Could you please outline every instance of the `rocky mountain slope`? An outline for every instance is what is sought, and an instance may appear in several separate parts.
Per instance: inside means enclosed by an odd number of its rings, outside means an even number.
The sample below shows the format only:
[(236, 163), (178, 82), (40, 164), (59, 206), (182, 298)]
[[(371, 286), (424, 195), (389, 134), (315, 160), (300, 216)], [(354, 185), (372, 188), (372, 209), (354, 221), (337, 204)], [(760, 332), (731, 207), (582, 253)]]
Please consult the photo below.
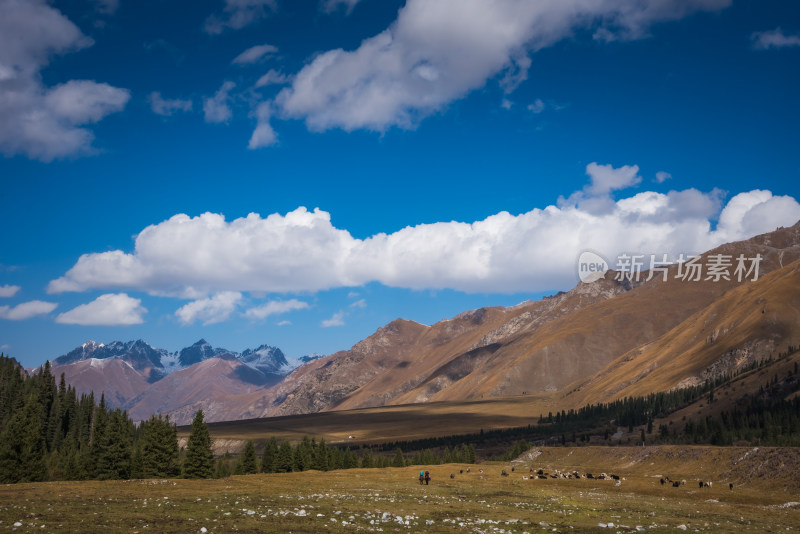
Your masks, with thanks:
[[(548, 392), (563, 397), (589, 380), (609, 379), (589, 394), (573, 397), (582, 400), (617, 398), (632, 378), (615, 377), (612, 368), (620, 368), (619, 360), (642, 354), (635, 376), (653, 375), (640, 385), (649, 392), (666, 389), (702, 379), (703, 369), (714, 365), (731, 366), (716, 361), (744, 351), (757, 359), (789, 343), (800, 325), (795, 319), (797, 284), (790, 271), (775, 275), (784, 281), (778, 284), (768, 273), (777, 273), (800, 258), (800, 223), (744, 241), (723, 245), (700, 256), (697, 263), (708, 266), (721, 254), (731, 262), (727, 279), (710, 276), (706, 268), (697, 282), (682, 278), (685, 268), (676, 265), (648, 281), (614, 280), (618, 273), (608, 272), (606, 278), (545, 299), (508, 308), (481, 308), (429, 326), (405, 320), (395, 320), (353, 347), (302, 367), (271, 389), (226, 399), (227, 410), (218, 414), (223, 419), (272, 416), (435, 401), (459, 401)], [(711, 351), (692, 343), (672, 344), (666, 359), (694, 362), (675, 374), (666, 374), (656, 357), (665, 353), (662, 345), (687, 328), (687, 320), (705, 313), (718, 319), (719, 324), (705, 335), (725, 335), (728, 340)], [(732, 319), (728, 306), (742, 309), (737, 298), (748, 291), (765, 293), (759, 298), (779, 304), (786, 321), (770, 331), (744, 328), (741, 319)], [(754, 272), (738, 281), (734, 270), (739, 254), (748, 259), (760, 255), (759, 280), (753, 282)]]

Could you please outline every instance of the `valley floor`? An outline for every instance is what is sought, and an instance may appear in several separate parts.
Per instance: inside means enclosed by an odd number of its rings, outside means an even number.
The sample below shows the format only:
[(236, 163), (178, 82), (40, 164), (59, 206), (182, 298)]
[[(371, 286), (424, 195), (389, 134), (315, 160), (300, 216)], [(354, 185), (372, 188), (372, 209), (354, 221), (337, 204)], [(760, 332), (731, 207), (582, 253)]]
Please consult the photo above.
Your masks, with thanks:
[[(59, 482), (0, 486), (0, 530), (96, 532), (257, 532), (471, 532), (610, 531), (629, 531), (774, 532), (800, 529), (800, 501), (796, 449), (717, 448), (709, 447), (587, 447), (533, 449), (513, 462), (422, 467), (432, 472), (431, 486), (417, 484), (418, 467), (239, 476), (217, 480), (141, 480), (98, 482)], [(622, 478), (618, 486), (614, 480), (527, 479), (530, 468), (567, 472), (614, 473)], [(678, 488), (660, 485), (659, 476), (687, 482)], [(714, 481), (712, 488), (698, 488), (698, 480)], [(510, 476), (500, 476), (504, 468)]]

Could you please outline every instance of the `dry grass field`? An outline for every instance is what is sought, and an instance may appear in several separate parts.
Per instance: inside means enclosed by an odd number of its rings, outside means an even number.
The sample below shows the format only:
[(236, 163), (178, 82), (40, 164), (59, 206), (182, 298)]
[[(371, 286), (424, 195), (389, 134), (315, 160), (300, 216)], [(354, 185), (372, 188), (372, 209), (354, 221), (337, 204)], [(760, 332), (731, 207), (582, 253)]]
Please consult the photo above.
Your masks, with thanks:
[[(150, 480), (24, 484), (0, 487), (0, 530), (78, 532), (449, 532), (501, 533), (586, 531), (713, 532), (786, 532), (800, 528), (800, 487), (796, 479), (798, 451), (791, 449), (684, 447), (587, 447), (535, 449), (510, 464), (446, 465), (429, 467), (433, 478), (430, 486), (420, 486), (416, 480), (419, 467), (239, 476), (218, 480)], [(614, 473), (622, 478), (618, 486), (614, 480), (527, 479), (530, 468), (567, 472)], [(662, 486), (657, 479), (662, 475), (687, 482), (678, 488)], [(711, 488), (698, 488), (698, 477), (715, 482)], [(500, 476), (503, 468), (510, 476)]]

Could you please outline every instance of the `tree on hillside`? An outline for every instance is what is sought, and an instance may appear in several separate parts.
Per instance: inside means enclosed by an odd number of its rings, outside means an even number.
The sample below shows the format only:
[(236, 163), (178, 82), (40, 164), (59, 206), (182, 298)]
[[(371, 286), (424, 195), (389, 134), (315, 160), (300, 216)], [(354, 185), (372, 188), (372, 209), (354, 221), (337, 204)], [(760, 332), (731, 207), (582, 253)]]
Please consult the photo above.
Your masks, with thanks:
[(254, 474), (258, 473), (257, 459), (256, 458), (255, 449), (253, 440), (248, 440), (245, 446), (244, 452), (237, 462), (235, 474)]
[(207, 425), (204, 421), (202, 409), (197, 411), (193, 420), (191, 433), (189, 437), (184, 462), (184, 476), (187, 478), (211, 478), (213, 474), (214, 461), (214, 457), (211, 445), (211, 440)]

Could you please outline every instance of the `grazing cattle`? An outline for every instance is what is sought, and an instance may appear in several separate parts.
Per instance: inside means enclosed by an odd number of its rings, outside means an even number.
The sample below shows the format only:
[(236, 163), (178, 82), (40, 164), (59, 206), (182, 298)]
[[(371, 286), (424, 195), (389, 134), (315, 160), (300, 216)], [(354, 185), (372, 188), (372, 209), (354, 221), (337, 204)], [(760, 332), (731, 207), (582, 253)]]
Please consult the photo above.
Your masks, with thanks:
[(680, 482), (679, 481), (675, 481), (672, 483), (673, 487), (678, 487), (680, 486)]
[(545, 475), (538, 475), (539, 480), (540, 479), (542, 479), (546, 480), (547, 478), (547, 476)]
[(460, 469), (459, 474), (463, 474), (464, 472), (464, 470), (462, 469)]
[(615, 480), (619, 481), (620, 479), (620, 477), (618, 475), (612, 474), (611, 473), (610, 477)]
[(681, 485), (686, 485), (686, 481), (685, 479), (681, 481), (680, 484)]
[(482, 473), (483, 473), (483, 469), (479, 469), (479, 472)]
[(729, 489), (732, 490), (733, 488), (733, 483), (729, 483)]
[(470, 468), (467, 468), (466, 472), (469, 473), (470, 473)]
[(544, 473), (542, 469), (541, 469), (539, 469), (537, 473), (539, 475), (545, 474)]
[(454, 479), (455, 478), (455, 474), (451, 473), (450, 476), (451, 479)]
[(515, 467), (513, 466), (512, 466), (511, 471), (514, 472), (515, 471)]
[(704, 483), (705, 482), (701, 481), (699, 483), (699, 488), (703, 488), (704, 487)]
[(713, 483), (714, 482), (708, 481), (710, 482), (706, 482), (706, 487), (707, 487), (711, 488)]
[(593, 475), (591, 473), (587, 473), (586, 478), (591, 479), (593, 479)]
[(660, 478), (660, 483), (662, 486), (665, 485), (666, 482), (664, 478)]
[(502, 470), (501, 475), (502, 476), (506, 476), (506, 477), (510, 475), (505, 471), (507, 470)]

